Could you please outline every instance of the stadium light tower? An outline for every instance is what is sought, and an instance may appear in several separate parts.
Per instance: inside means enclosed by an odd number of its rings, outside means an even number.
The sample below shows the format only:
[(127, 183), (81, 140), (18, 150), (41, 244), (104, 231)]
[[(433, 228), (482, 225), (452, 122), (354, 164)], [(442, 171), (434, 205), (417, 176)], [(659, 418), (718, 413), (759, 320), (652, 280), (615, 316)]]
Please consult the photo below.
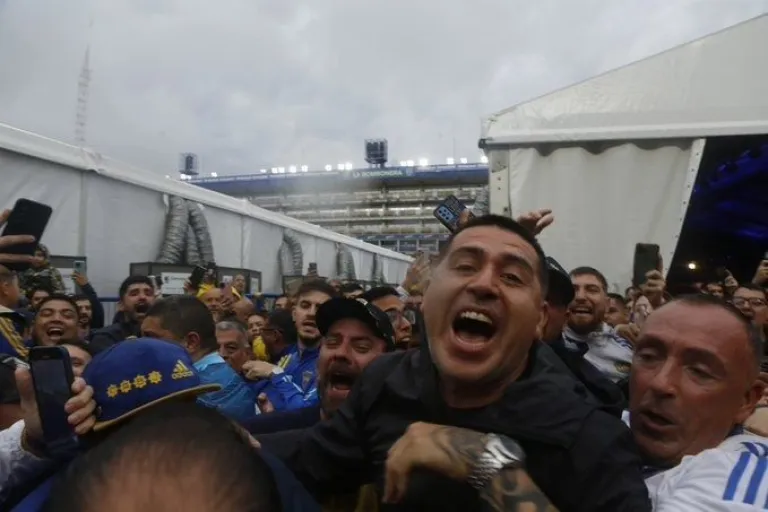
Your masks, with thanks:
[(371, 167), (378, 168), (384, 168), (388, 160), (388, 143), (387, 139), (367, 139), (365, 142), (365, 160)]
[(190, 179), (197, 176), (199, 173), (199, 163), (197, 155), (190, 153), (184, 153), (180, 155), (180, 161), (179, 172), (183, 180), (184, 179)]

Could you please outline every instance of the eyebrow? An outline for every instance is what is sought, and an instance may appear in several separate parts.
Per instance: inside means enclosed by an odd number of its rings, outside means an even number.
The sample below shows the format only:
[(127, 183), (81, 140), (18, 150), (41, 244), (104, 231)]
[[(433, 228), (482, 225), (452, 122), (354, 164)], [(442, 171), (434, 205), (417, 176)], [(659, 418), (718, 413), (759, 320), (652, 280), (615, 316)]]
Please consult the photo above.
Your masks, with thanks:
[[(525, 258), (519, 255), (512, 253), (504, 253), (502, 256), (502, 261), (506, 264), (516, 265), (522, 267), (529, 272), (534, 273), (535, 270), (532, 264)], [(456, 248), (451, 257), (467, 255), (482, 259), (486, 256), (486, 252), (482, 249), (478, 247), (468, 246)]]

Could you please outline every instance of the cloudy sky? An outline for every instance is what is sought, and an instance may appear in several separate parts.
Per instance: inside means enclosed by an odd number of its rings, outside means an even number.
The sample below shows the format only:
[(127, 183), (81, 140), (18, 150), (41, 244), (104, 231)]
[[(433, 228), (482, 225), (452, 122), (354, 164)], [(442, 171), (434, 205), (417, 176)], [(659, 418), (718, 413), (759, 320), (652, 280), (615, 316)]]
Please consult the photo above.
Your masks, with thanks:
[(0, 122), (69, 142), (73, 142), (78, 79), (86, 48), (90, 43), (92, 76), (89, 95), (88, 144), (104, 153), (167, 175), (177, 169), (179, 151), (199, 153), (205, 173), (233, 174), (255, 172), (262, 167), (306, 164), (313, 168), (348, 161), (363, 165), (363, 138), (388, 137), (391, 160), (428, 158), (434, 163), (452, 155), (478, 160), (477, 141), (483, 116), (525, 100), (717, 30), (768, 11), (767, 0), (71, 0), (0, 0)]

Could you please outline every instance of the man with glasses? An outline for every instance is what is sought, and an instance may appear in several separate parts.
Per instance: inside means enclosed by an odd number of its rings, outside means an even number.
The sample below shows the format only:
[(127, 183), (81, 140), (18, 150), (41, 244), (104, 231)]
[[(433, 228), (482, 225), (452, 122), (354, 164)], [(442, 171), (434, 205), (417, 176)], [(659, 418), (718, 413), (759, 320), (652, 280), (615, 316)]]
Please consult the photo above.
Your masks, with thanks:
[(768, 327), (768, 303), (765, 290), (758, 285), (750, 284), (741, 284), (734, 292), (731, 302), (742, 314), (750, 320), (764, 341), (766, 340), (766, 327)]
[(414, 339), (413, 334), (413, 327), (416, 323), (416, 312), (412, 309), (408, 309), (395, 288), (382, 286), (372, 288), (365, 293), (362, 298), (369, 302), (385, 313), (390, 320), (395, 334), (395, 344), (397, 349), (407, 349), (412, 347), (418, 345), (418, 339)]

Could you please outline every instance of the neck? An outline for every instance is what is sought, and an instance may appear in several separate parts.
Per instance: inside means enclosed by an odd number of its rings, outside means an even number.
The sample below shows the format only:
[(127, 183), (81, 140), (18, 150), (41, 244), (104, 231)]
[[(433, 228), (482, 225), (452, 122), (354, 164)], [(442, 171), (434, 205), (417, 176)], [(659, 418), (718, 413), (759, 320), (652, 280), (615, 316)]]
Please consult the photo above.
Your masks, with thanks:
[(199, 350), (193, 353), (190, 353), (190, 357), (195, 364), (197, 362), (208, 355), (214, 352), (214, 350)]
[(299, 338), (298, 343), (299, 347), (302, 351), (308, 349), (312, 349), (316, 348), (319, 342), (319, 338), (317, 339), (303, 339)]
[(443, 378), (440, 387), (441, 396), (449, 407), (457, 409), (473, 409), (487, 406), (499, 400), (505, 392), (508, 386), (519, 379), (528, 364), (528, 353), (518, 365), (516, 369), (508, 373), (504, 373), (502, 377), (490, 379), (469, 385), (465, 382), (455, 381)]

